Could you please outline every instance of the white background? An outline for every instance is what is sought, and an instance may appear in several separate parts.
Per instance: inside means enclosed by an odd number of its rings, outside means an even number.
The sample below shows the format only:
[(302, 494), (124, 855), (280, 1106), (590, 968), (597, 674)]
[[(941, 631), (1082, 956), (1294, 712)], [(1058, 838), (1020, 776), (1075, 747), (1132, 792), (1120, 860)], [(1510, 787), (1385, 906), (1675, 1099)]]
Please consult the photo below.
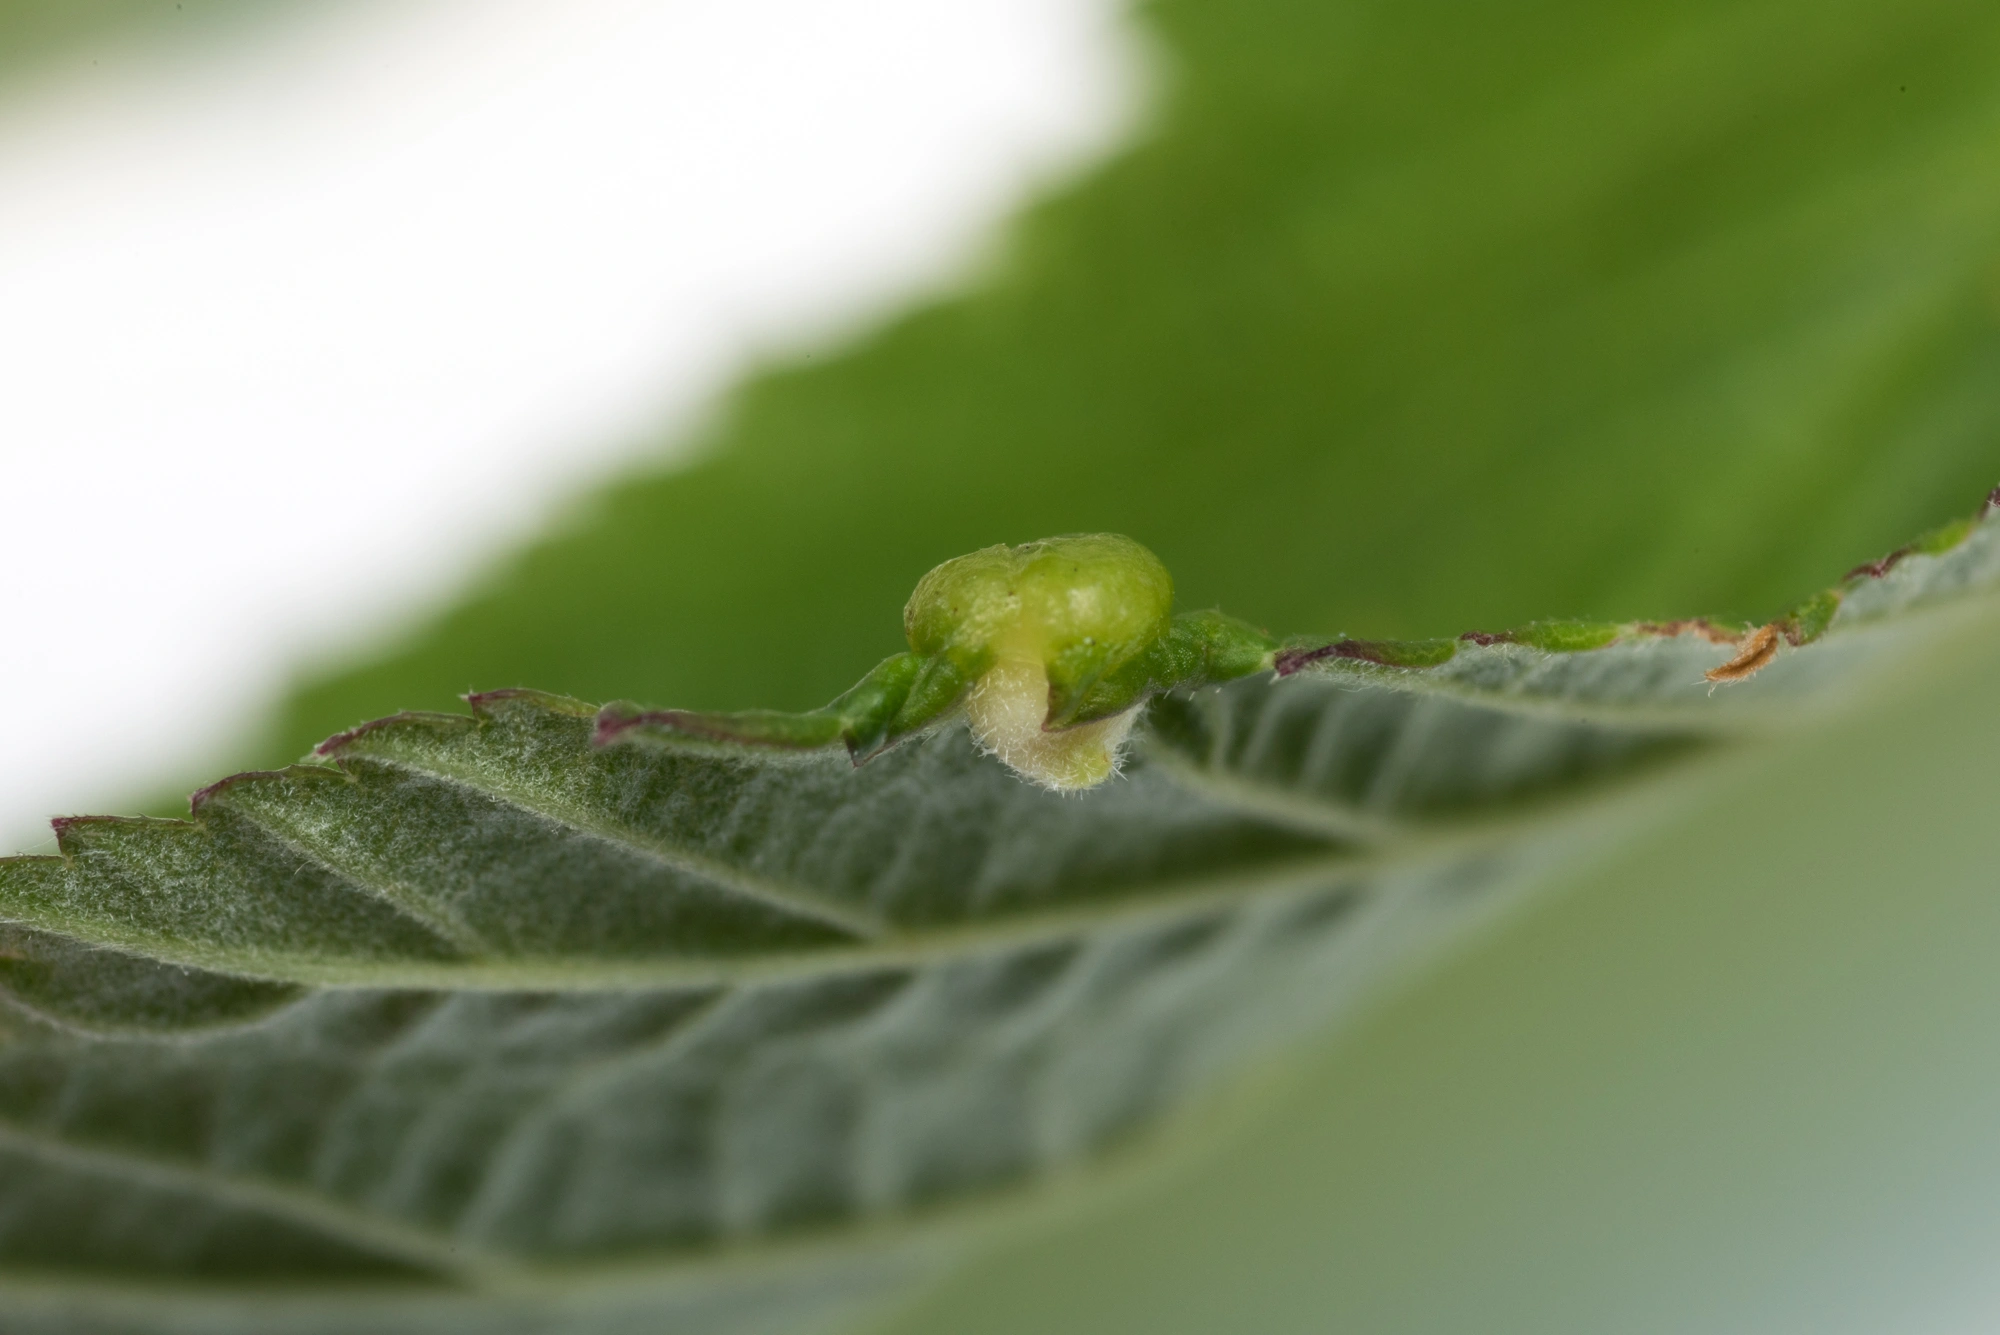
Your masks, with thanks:
[(200, 43), (93, 51), (0, 101), (0, 601), (0, 844), (46, 847), (45, 817), (133, 798), (167, 775), (185, 779), (255, 726), (300, 661), (351, 652), (448, 596), (470, 569), (643, 447), (656, 449), (760, 349), (831, 337), (976, 263), (980, 244), (1025, 193), (1112, 143), (1132, 119), (1136, 65), (1109, 0), (877, 0), (847, 7), (799, 0), (412, 0), (334, 6)]

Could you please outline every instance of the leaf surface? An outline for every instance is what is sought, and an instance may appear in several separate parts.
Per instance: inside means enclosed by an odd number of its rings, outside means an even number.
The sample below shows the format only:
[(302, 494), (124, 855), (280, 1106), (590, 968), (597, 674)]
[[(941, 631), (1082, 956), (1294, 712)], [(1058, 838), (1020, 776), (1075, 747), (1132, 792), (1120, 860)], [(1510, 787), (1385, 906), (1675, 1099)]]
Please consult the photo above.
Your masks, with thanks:
[(1776, 625), (1792, 633), (1748, 681), (1709, 682), (1759, 632), (1708, 625), (1547, 626), (1420, 645), (1348, 641), (1294, 646), (1279, 671), (1154, 701), (1124, 777), (1076, 796), (1024, 784), (947, 723), (856, 767), (840, 746), (791, 755), (637, 726), (598, 746), (598, 710), (565, 698), (517, 690), (472, 697), (470, 715), (398, 715), (332, 738), (299, 766), (232, 777), (195, 795), (188, 820), (81, 818), (58, 822), (58, 856), (0, 860), (0, 975), (13, 1017), (0, 1052), (0, 1268), (28, 1320), (139, 1330), (256, 1328), (748, 1330), (821, 1323), (923, 1271), (962, 1229), (1032, 1187), (1094, 1165), (1259, 1055), (1338, 1014), (1386, 973), (1446, 944), (1704, 774), (1702, 758), (1831, 706), (1874, 660), (1921, 651), (1929, 633), (2000, 583), (2000, 523), (1980, 519), (1861, 571)]

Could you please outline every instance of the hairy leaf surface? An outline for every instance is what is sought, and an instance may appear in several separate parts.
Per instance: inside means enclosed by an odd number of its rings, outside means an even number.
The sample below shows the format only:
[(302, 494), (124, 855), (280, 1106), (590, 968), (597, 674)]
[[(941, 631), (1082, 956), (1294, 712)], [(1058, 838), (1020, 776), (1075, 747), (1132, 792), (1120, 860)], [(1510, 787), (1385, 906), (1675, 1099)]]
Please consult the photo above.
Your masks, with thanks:
[[(1124, 777), (1078, 796), (1024, 784), (948, 723), (857, 767), (841, 747), (790, 755), (635, 726), (604, 733), (590, 705), (522, 690), (471, 697), (470, 715), (398, 715), (332, 738), (299, 766), (227, 779), (195, 795), (188, 820), (79, 818), (58, 822), (59, 856), (0, 860), (0, 982), (10, 1006), (0, 1065), (0, 1264), (19, 1329), (294, 1329), (753, 1330), (822, 1323), (922, 1272), (989, 1208), (1101, 1160), (1250, 1059), (1336, 1015), (1384, 973), (1448, 942), (1701, 773), (1702, 758), (1831, 706), (1881, 656), (1921, 651), (1928, 629), (2000, 582), (2000, 524), (1983, 517), (1872, 565), (1763, 632), (1709, 625), (1540, 626), (1443, 642), (1299, 644), (1269, 674), (1154, 701)], [(1709, 681), (1767, 631), (1775, 648), (1748, 681)]]

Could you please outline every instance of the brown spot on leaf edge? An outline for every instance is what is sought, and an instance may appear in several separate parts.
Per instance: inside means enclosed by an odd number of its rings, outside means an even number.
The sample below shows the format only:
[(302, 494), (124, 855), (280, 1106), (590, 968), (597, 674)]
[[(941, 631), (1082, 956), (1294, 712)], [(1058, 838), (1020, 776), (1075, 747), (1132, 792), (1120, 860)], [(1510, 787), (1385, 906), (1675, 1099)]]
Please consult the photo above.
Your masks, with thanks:
[(1708, 671), (1705, 676), (1710, 683), (1726, 683), (1744, 680), (1754, 675), (1776, 657), (1782, 640), (1779, 626), (1774, 623), (1760, 627), (1748, 636), (1737, 656), (1728, 662)]
[(1684, 634), (1694, 634), (1711, 643), (1732, 646), (1742, 643), (1744, 637), (1714, 625), (1707, 617), (1694, 617), (1662, 622), (1639, 622), (1632, 628), (1639, 633), (1664, 637), (1674, 637)]
[(726, 716), (683, 710), (657, 710), (630, 714), (600, 713), (593, 728), (592, 743), (596, 746), (607, 746), (632, 729), (648, 727), (666, 728), (696, 738), (749, 745), (760, 745), (775, 749), (789, 749), (786, 743), (732, 726)]
[(1907, 546), (1891, 552), (1878, 560), (1860, 565), (1848, 571), (1843, 578), (1843, 583), (1862, 578), (1881, 578), (1892, 570), (1913, 551), (1912, 547)]
[(1342, 658), (1366, 662), (1385, 667), (1409, 667), (1393, 661), (1383, 646), (1383, 642), (1351, 639), (1343, 639), (1333, 643), (1312, 648), (1281, 649), (1273, 658), (1273, 670), (1278, 677), (1290, 676), (1308, 665), (1330, 658)]

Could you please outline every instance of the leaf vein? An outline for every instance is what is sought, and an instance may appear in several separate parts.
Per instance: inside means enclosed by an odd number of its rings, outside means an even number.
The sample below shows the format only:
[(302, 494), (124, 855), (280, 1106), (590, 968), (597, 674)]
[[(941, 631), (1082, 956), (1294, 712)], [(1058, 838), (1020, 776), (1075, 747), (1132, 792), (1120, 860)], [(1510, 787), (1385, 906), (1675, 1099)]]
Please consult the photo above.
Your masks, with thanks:
[(812, 888), (764, 877), (677, 845), (589, 815), (573, 803), (563, 801), (545, 792), (531, 793), (466, 767), (420, 764), (406, 757), (370, 752), (368, 759), (448, 783), (460, 784), (489, 799), (579, 835), (631, 851), (667, 867), (773, 909), (841, 930), (862, 940), (878, 940), (890, 934), (888, 923), (871, 911), (838, 902)]
[(276, 1217), (309, 1228), (332, 1240), (453, 1279), (490, 1281), (504, 1270), (503, 1259), (429, 1230), (373, 1214), (319, 1193), (284, 1184), (174, 1162), (124, 1148), (79, 1144), (53, 1134), (0, 1120), (0, 1150), (11, 1150), (46, 1164), (140, 1183), (147, 1186), (198, 1196), (217, 1204)]

